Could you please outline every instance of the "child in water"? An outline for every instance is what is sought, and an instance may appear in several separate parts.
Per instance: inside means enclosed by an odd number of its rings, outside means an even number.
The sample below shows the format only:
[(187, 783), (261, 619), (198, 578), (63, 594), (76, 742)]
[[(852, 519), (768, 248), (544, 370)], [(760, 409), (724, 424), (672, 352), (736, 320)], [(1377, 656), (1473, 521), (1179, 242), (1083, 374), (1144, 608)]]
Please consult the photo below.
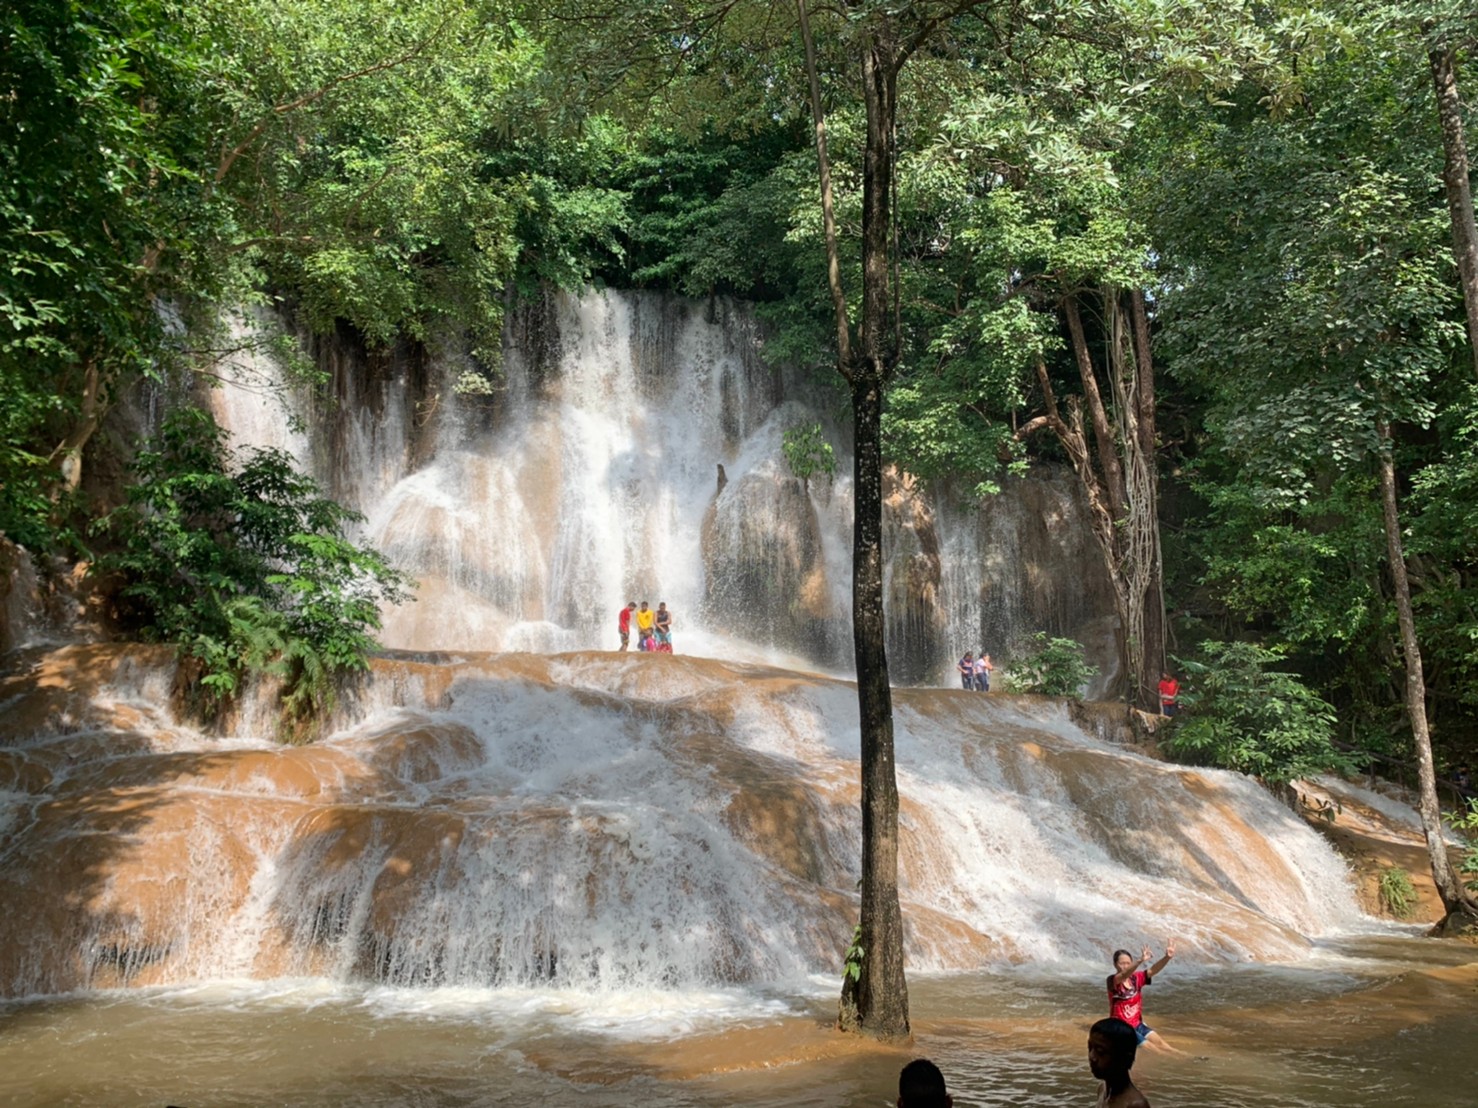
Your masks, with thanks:
[(1134, 1027), (1122, 1020), (1110, 1017), (1099, 1021), (1092, 1026), (1088, 1040), (1088, 1059), (1093, 1076), (1103, 1082), (1096, 1108), (1150, 1108), (1149, 1102), (1133, 1083), (1130, 1074), (1135, 1058), (1139, 1040)]

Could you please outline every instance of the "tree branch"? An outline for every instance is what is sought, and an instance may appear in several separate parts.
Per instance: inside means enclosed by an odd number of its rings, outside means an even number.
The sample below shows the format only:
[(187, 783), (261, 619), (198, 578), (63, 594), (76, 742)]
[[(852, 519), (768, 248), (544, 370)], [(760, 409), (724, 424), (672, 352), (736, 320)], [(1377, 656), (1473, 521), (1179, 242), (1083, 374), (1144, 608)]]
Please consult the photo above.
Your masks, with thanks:
[(1093, 428), (1100, 466), (1104, 475), (1109, 508), (1115, 520), (1122, 519), (1125, 511), (1122, 470), (1084, 333), (1074, 294), (1070, 293), (1063, 297), (1062, 306), (1067, 321), (1084, 394)]
[(275, 119), (305, 107), (321, 99), (335, 89), (353, 81), (402, 65), (421, 54), (440, 37), (450, 22), (449, 16), (425, 39), (419, 42), (399, 56), (382, 61), (350, 73), (342, 74), (315, 90), (290, 101), (275, 105), (267, 116), (260, 120), (241, 142), (223, 154), (214, 177), (214, 184), (220, 184), (238, 158), (262, 135)]
[(798, 15), (805, 51), (807, 72), (817, 151), (828, 267), (828, 280), (834, 307), (838, 346), (838, 367), (843, 376), (850, 381), (852, 376), (849, 322), (845, 297), (841, 279), (831, 180), (831, 169), (827, 148), (825, 121), (821, 101), (814, 44), (805, 0), (797, 0)]

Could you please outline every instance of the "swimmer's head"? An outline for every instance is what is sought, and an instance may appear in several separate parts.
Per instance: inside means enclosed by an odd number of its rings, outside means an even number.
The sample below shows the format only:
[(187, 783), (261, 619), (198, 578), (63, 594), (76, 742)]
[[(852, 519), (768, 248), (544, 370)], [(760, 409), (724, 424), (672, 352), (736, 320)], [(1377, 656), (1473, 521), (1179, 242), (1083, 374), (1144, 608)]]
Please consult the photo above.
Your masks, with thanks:
[(1138, 1037), (1134, 1027), (1122, 1020), (1115, 1018), (1108, 1018), (1096, 1022), (1090, 1030), (1088, 1041), (1088, 1058), (1091, 1072), (1096, 1079), (1105, 1080), (1114, 1075), (1127, 1074), (1133, 1065), (1137, 1051)]
[(898, 1108), (950, 1108), (953, 1099), (947, 1092), (943, 1074), (931, 1060), (920, 1058), (911, 1062), (902, 1069), (899, 1080)]

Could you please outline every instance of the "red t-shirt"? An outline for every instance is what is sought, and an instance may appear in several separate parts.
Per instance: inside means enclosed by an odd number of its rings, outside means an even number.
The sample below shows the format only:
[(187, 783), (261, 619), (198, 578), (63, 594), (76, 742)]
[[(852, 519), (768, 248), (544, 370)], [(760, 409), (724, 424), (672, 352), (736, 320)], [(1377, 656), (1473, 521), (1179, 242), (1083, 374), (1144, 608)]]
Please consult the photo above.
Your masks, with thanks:
[(1158, 686), (1161, 704), (1175, 703), (1178, 697), (1179, 683), (1174, 678), (1160, 681)]
[(1132, 1026), (1138, 1026), (1142, 1021), (1142, 1002), (1141, 989), (1152, 982), (1147, 972), (1136, 970), (1132, 977), (1116, 987), (1115, 982), (1116, 975), (1110, 975), (1107, 979), (1108, 993), (1111, 1007), (1110, 1016), (1124, 1021)]
[(623, 607), (620, 611), (618, 619), (618, 630), (623, 633), (629, 633), (632, 613), (630, 607)]

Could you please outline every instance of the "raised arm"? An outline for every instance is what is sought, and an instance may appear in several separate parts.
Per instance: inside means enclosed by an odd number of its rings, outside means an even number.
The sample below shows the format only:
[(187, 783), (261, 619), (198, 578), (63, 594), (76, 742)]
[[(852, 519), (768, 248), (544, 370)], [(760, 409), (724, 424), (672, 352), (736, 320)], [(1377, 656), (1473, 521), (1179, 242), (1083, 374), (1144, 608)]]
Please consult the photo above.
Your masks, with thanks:
[[(1174, 955), (1175, 947), (1174, 939), (1167, 942), (1165, 953), (1148, 971), (1148, 976), (1152, 978), (1156, 977), (1169, 963)], [(1148, 957), (1148, 950), (1146, 950), (1146, 960)]]

